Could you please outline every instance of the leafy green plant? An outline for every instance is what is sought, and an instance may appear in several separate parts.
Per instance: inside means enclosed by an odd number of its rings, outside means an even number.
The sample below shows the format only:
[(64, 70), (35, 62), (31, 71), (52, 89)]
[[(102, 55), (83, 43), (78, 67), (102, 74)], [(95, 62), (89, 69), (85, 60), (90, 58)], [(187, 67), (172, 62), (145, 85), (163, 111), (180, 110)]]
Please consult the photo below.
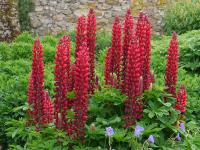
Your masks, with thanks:
[(183, 1), (173, 2), (171, 4), (165, 13), (164, 22), (164, 30), (167, 34), (171, 34), (174, 30), (175, 31), (179, 34), (186, 33), (184, 32), (190, 31), (196, 29), (200, 29), (199, 17), (200, 13), (200, 1), (198, 0), (194, 0), (190, 1), (186, 0), (181, 0)]
[[(187, 86), (188, 98), (185, 118), (186, 132), (182, 133), (178, 126), (176, 121), (180, 116), (179, 112), (173, 109), (175, 100), (164, 92), (164, 78), (166, 54), (170, 37), (166, 36), (159, 38), (153, 39), (152, 46), (152, 69), (156, 75), (155, 80), (156, 81), (153, 85), (152, 91), (146, 91), (143, 96), (145, 103), (144, 118), (135, 124), (142, 126), (144, 130), (139, 138), (134, 137), (134, 133), (135, 125), (128, 129), (123, 128), (123, 104), (126, 96), (116, 89), (104, 86), (103, 72), (105, 55), (106, 51), (109, 46), (109, 38), (105, 39), (102, 36), (102, 46), (100, 41), (96, 64), (96, 73), (100, 79), (100, 90), (95, 91), (94, 95), (90, 96), (89, 102), (88, 119), (84, 144), (72, 140), (62, 131), (56, 129), (53, 124), (47, 125), (41, 132), (37, 132), (34, 126), (27, 124), (28, 118), (25, 113), (28, 107), (26, 103), (27, 99), (27, 88), (28, 80), (31, 64), (31, 55), (24, 49), (27, 45), (32, 45), (34, 39), (29, 33), (24, 33), (15, 39), (14, 43), (0, 43), (0, 121), (0, 142), (3, 147), (15, 150), (30, 149), (59, 149), (92, 150), (97, 149), (104, 150), (109, 148), (109, 140), (105, 133), (105, 128), (111, 126), (115, 133), (112, 138), (112, 148), (121, 150), (134, 149), (172, 149), (199, 149), (200, 133), (200, 119), (199, 114), (200, 96), (199, 92), (200, 78), (199, 74), (195, 74), (192, 72), (187, 72), (184, 68), (184, 63), (189, 63), (185, 59), (184, 53), (189, 47), (190, 43), (194, 49), (199, 49), (192, 40), (188, 40), (194, 37), (198, 42), (199, 31), (192, 31), (179, 36), (180, 48), (180, 58), (181, 62), (179, 72), (178, 87), (183, 83)], [(54, 56), (58, 39), (56, 36), (48, 36), (41, 39), (44, 45), (45, 79), (45, 88), (53, 99), (54, 95)], [(154, 144), (148, 142), (149, 135), (153, 135), (156, 139)], [(182, 140), (178, 142), (175, 138), (178, 132), (180, 132)], [(163, 102), (163, 97), (168, 97), (170, 102), (166, 103)], [(74, 42), (72, 42), (72, 59), (74, 56)], [(68, 97), (74, 97), (74, 93), (68, 93)], [(70, 111), (70, 117), (73, 117), (73, 111)], [(19, 47), (13, 50), (12, 45)], [(33, 48), (30, 46), (28, 52)], [(110, 36), (105, 34), (105, 38)], [(16, 56), (19, 52), (20, 56)]]

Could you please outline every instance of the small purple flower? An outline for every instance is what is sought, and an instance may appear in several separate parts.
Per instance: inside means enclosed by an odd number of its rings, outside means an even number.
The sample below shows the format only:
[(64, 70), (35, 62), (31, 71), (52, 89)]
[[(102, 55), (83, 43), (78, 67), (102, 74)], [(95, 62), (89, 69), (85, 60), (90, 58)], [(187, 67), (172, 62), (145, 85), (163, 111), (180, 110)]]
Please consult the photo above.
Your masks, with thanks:
[(186, 131), (185, 126), (186, 125), (182, 122), (181, 124), (180, 122), (180, 127), (184, 133)]
[(149, 144), (150, 143), (154, 143), (155, 141), (154, 136), (152, 135), (150, 135), (148, 139)]
[(137, 137), (141, 136), (140, 135), (144, 130), (144, 128), (138, 125), (135, 127), (134, 135)]
[(179, 132), (176, 137), (177, 142), (178, 141), (181, 141), (181, 137)]
[(114, 129), (111, 127), (106, 127), (106, 131), (104, 132), (106, 132), (106, 136), (110, 137), (114, 135)]

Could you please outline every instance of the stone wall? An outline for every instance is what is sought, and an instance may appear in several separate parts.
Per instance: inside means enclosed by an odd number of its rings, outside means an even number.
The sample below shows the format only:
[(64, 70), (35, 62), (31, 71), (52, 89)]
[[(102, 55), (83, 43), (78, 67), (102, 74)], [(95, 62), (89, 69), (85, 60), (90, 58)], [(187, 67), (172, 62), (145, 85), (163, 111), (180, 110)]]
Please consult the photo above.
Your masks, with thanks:
[(17, 16), (17, 11), (16, 9), (17, 5), (15, 0), (0, 0), (0, 41), (9, 41), (11, 40), (18, 35), (19, 31), (19, 26)]
[(119, 16), (123, 16), (126, 9), (130, 7), (130, 1), (128, 0), (35, 0), (35, 11), (31, 13), (30, 14), (32, 24), (34, 33), (38, 34), (39, 35), (50, 34), (48, 33), (56, 34), (60, 32), (67, 31), (74, 29), (76, 27), (76, 23), (78, 16), (83, 15), (87, 15), (89, 8), (91, 8), (95, 9), (96, 14), (97, 18), (97, 27), (99, 28), (103, 28), (107, 30), (111, 30), (110, 29), (114, 16), (119, 15)]
[[(176, 0), (33, 0), (35, 7), (33, 11), (29, 13), (31, 19), (32, 31), (35, 35), (56, 34), (72, 30), (76, 27), (77, 18), (81, 15), (87, 15), (89, 8), (95, 9), (97, 18), (97, 27), (100, 31), (100, 29), (111, 30), (112, 23), (116, 15), (118, 15), (123, 19), (125, 12), (127, 8), (131, 8), (133, 15), (137, 18), (139, 12), (142, 11), (146, 12), (152, 22), (153, 28), (154, 33), (161, 34), (162, 32), (164, 10), (169, 3)], [(8, 39), (11, 37), (15, 37), (19, 30), (19, 25), (17, 19), (16, 0), (0, 0), (0, 40), (4, 39)]]

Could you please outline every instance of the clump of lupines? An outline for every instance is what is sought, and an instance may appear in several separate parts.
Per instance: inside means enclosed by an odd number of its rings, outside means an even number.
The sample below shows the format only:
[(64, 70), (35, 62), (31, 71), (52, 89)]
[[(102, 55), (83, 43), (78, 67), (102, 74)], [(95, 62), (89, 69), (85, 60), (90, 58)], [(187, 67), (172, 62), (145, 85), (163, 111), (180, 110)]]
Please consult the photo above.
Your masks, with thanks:
[(125, 118), (124, 116), (125, 122), (125, 127), (127, 127), (127, 128), (135, 124), (136, 119), (140, 119), (142, 116), (142, 106), (141, 101), (137, 100), (138, 96), (140, 96), (142, 91), (141, 90), (142, 86), (141, 77), (142, 72), (141, 67), (141, 58), (140, 60), (141, 55), (139, 47), (139, 44), (137, 39), (136, 36), (134, 36), (131, 42), (128, 50), (127, 61), (126, 63), (127, 65), (125, 76), (125, 93), (127, 94), (128, 98), (125, 102)]
[(74, 106), (73, 104), (75, 114), (74, 117), (74, 131), (73, 136), (75, 139), (79, 138), (83, 138), (85, 133), (84, 130), (87, 119), (88, 101), (88, 95), (89, 83), (88, 85), (89, 79), (89, 59), (87, 49), (88, 48), (83, 46), (81, 50), (77, 53), (77, 56), (74, 71), (75, 84), (74, 87), (76, 95), (76, 99), (74, 102)]
[[(111, 57), (109, 69), (110, 73), (110, 78), (105, 78), (106, 80), (109, 79), (113, 80), (111, 81), (105, 81), (106, 83), (113, 83), (112, 85), (113, 86), (119, 88), (121, 79), (121, 70), (122, 54), (121, 37), (121, 26), (120, 22), (119, 17), (116, 17), (114, 21), (112, 32), (112, 37), (111, 54), (110, 58)], [(112, 81), (114, 81), (114, 84), (113, 82)]]
[(76, 45), (75, 56), (77, 56), (77, 53), (82, 49), (80, 48), (84, 45), (87, 45), (87, 28), (86, 17), (84, 16), (82, 16), (78, 18), (76, 33)]
[(33, 123), (40, 125), (45, 124), (44, 120), (41, 118), (45, 117), (44, 107), (45, 99), (46, 99), (44, 91), (44, 70), (43, 57), (43, 53), (42, 46), (39, 39), (35, 41), (34, 44), (32, 51), (32, 69), (31, 74), (29, 79), (28, 98), (28, 104), (32, 106), (32, 110), (29, 111), (30, 116), (33, 121)]
[(136, 34), (139, 40), (139, 44), (141, 55), (142, 68), (143, 86), (144, 89), (142, 90), (148, 90), (150, 87), (151, 81), (152, 83), (151, 76), (150, 65), (151, 47), (151, 25), (149, 21), (147, 16), (142, 12), (139, 15), (138, 22), (137, 20)]
[(131, 11), (132, 10), (128, 9), (125, 16), (124, 27), (124, 35), (123, 52), (122, 71), (122, 78), (124, 83), (125, 72), (126, 66), (126, 64), (127, 54), (130, 43), (132, 38), (132, 34), (134, 33), (133, 24), (134, 24), (133, 21), (133, 17), (131, 13)]
[(67, 82), (69, 81), (70, 75), (69, 76), (70, 68), (70, 42), (68, 37), (66, 36), (64, 36), (59, 42), (59, 44), (57, 48), (55, 64), (54, 72), (55, 80), (55, 99), (54, 103), (55, 113), (55, 118), (56, 122), (55, 123), (57, 128), (66, 128), (66, 124), (67, 120), (66, 119), (68, 103), (66, 98), (67, 90)]
[(90, 73), (89, 84), (89, 92), (92, 93), (94, 92), (95, 84), (95, 62), (96, 46), (96, 18), (95, 13), (93, 9), (90, 9), (89, 14), (88, 12), (87, 28), (87, 43), (89, 54)]
[(176, 88), (177, 78), (178, 68), (178, 64), (179, 50), (177, 37), (175, 32), (174, 31), (172, 38), (170, 42), (170, 45), (168, 49), (167, 63), (166, 70), (165, 80), (166, 90), (168, 93), (172, 94), (172, 96), (176, 97)]
[(177, 111), (178, 109), (181, 113), (185, 113), (186, 112), (185, 108), (187, 99), (187, 94), (186, 89), (184, 85), (183, 84), (180, 88), (179, 92), (177, 93), (176, 100), (176, 106), (175, 107)]

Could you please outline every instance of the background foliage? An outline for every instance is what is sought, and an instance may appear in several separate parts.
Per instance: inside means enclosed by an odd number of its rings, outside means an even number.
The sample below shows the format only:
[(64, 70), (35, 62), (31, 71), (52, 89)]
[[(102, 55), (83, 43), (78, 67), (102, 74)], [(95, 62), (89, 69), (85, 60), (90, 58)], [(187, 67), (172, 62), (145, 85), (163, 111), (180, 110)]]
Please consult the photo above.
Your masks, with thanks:
[(174, 31), (175, 31), (179, 34), (186, 33), (184, 32), (190, 31), (196, 29), (200, 29), (200, 17), (199, 19), (200, 11), (200, 1), (198, 0), (183, 0), (176, 2), (177, 1), (173, 1), (169, 7), (167, 9), (165, 13), (164, 22), (164, 29), (165, 33), (169, 35)]
[[(105, 33), (97, 33), (97, 52), (96, 73), (100, 78), (100, 82), (101, 90), (96, 91), (94, 95), (90, 97), (89, 104), (89, 116), (87, 124), (86, 144), (83, 145), (78, 142), (74, 142), (67, 137), (64, 132), (56, 130), (53, 124), (48, 125), (42, 132), (36, 132), (34, 126), (27, 126), (25, 117), (27, 108), (27, 91), (28, 77), (31, 67), (31, 52), (34, 39), (26, 32), (17, 37), (12, 43), (0, 43), (0, 144), (11, 149), (17, 150), (26, 149), (67, 149), (66, 145), (71, 145), (75, 149), (93, 150), (96, 149), (104, 149), (108, 148), (108, 139), (105, 135), (105, 127), (111, 126), (115, 129), (115, 134), (112, 139), (112, 146), (114, 149), (127, 150), (128, 146), (131, 149), (151, 148), (156, 149), (175, 149), (179, 148), (188, 149), (198, 149), (200, 146), (200, 115), (200, 92), (200, 75), (189, 70), (185, 71), (185, 65), (193, 62), (192, 57), (187, 59), (186, 54), (191, 54), (189, 47), (193, 46), (194, 48), (198, 49), (197, 42), (192, 42), (197, 40), (200, 35), (200, 31), (196, 30), (182, 35), (178, 37), (180, 44), (180, 55), (181, 62), (179, 66), (179, 76), (178, 85), (185, 84), (187, 88), (188, 96), (186, 119), (186, 125), (187, 133), (182, 134), (182, 142), (176, 142), (175, 139), (177, 132), (181, 132), (177, 127), (175, 121), (179, 114), (170, 106), (176, 101), (172, 98), (169, 104), (163, 104), (161, 100), (165, 96), (164, 89), (164, 78), (166, 59), (166, 54), (170, 38), (168, 35), (160, 38), (154, 37), (152, 43), (152, 69), (156, 76), (156, 81), (151, 92), (147, 92), (143, 95), (145, 99), (146, 108), (144, 112), (144, 119), (136, 123), (143, 126), (146, 130), (138, 140), (133, 135), (134, 128), (128, 130), (123, 128), (123, 102), (125, 98), (118, 90), (104, 86), (103, 75), (104, 60), (106, 51), (110, 44), (110, 35)], [(56, 36), (46, 36), (41, 39), (44, 50), (45, 76), (45, 87), (49, 92), (52, 99), (54, 96), (54, 78), (53, 74), (54, 70), (54, 61), (57, 41), (62, 35)], [(71, 58), (74, 59), (74, 31), (70, 35), (72, 40), (71, 45)], [(146, 140), (150, 134), (154, 135), (156, 140), (155, 144), (148, 144)], [(195, 40), (190, 40), (189, 46), (187, 40), (196, 36)]]
[(29, 11), (30, 12), (33, 10), (34, 6), (34, 4), (32, 0), (18, 0), (18, 17), (20, 25), (20, 28), (22, 32), (25, 31), (30, 31), (31, 29), (31, 23), (29, 15)]

